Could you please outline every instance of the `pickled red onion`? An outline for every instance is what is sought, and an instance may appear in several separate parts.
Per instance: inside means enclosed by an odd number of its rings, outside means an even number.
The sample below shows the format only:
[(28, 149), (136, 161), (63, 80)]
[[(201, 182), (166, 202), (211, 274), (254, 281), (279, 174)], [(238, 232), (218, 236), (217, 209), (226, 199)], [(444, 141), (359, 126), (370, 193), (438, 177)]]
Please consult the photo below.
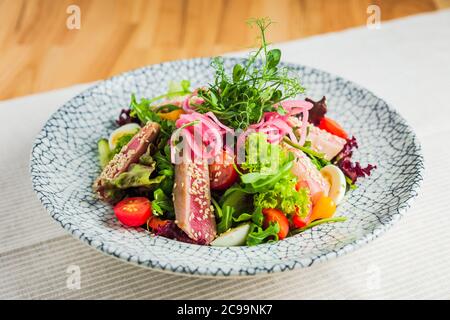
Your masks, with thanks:
[[(198, 124), (181, 129), (180, 135), (184, 136), (195, 157), (210, 159), (216, 157), (224, 147), (223, 142), (223, 138), (226, 133), (234, 133), (234, 130), (222, 124), (212, 112), (201, 114), (191, 108), (190, 104), (191, 98), (198, 98), (197, 103), (203, 103), (202, 99), (196, 96), (191, 96), (183, 101), (183, 108), (187, 113), (180, 116), (176, 123), (176, 127), (179, 128), (194, 121), (199, 120)], [(238, 138), (237, 147), (240, 148), (246, 137), (252, 131), (257, 132), (261, 132), (268, 135), (268, 142), (273, 143), (279, 143), (285, 135), (288, 135), (292, 141), (303, 145), (306, 138), (306, 130), (309, 112), (313, 105), (307, 101), (301, 100), (290, 100), (284, 101), (279, 104), (287, 113), (283, 115), (276, 111), (268, 112), (264, 113), (263, 117), (259, 123), (250, 125)], [(301, 134), (300, 141), (298, 141), (288, 120), (291, 116), (301, 116), (302, 117)], [(174, 163), (174, 155), (176, 151), (174, 144), (174, 135), (172, 135), (170, 142), (172, 150), (172, 160)], [(202, 141), (194, 141), (197, 133)], [(204, 148), (212, 148), (207, 153)]]
[[(181, 116), (176, 122), (176, 127), (179, 128), (194, 121), (198, 120), (200, 123), (181, 129), (180, 135), (184, 136), (188, 145), (193, 152), (195, 157), (198, 157), (204, 159), (208, 159), (216, 157), (220, 153), (223, 148), (223, 135), (228, 132), (234, 133), (232, 129), (222, 124), (212, 112), (209, 112), (203, 115), (192, 110), (191, 113), (179, 115)], [(172, 135), (170, 142), (171, 150), (171, 158), (172, 162), (175, 162), (175, 155), (176, 149), (174, 143), (176, 135)], [(204, 148), (212, 148), (208, 152)], [(198, 136), (201, 140), (199, 141), (195, 141)]]
[(193, 95), (189, 95), (182, 103), (182, 108), (185, 112), (190, 114), (191, 113), (195, 112), (195, 111), (191, 106), (191, 101), (192, 99), (196, 99), (197, 100), (193, 103), (200, 104), (201, 104), (205, 101), (203, 99), (197, 96)]
[(309, 115), (309, 111), (313, 106), (313, 104), (307, 101), (301, 100), (288, 100), (280, 103), (281, 106), (287, 111), (288, 115), (293, 115), (302, 114), (302, 122), (299, 145), (304, 145), (306, 138), (306, 133), (307, 123)]

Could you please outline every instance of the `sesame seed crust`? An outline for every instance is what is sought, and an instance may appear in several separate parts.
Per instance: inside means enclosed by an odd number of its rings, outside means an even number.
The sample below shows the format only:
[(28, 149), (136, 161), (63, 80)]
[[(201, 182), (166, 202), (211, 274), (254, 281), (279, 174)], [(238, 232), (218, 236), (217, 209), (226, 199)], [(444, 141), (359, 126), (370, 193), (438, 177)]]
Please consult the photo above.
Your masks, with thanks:
[(174, 202), (174, 207), (177, 220), (185, 223), (179, 223), (178, 226), (192, 239), (199, 242), (208, 244), (215, 238), (216, 232), (216, 227), (215, 218), (211, 211), (211, 200), (209, 180), (209, 167), (206, 161), (202, 162), (197, 161), (193, 162), (192, 161), (180, 164), (175, 166), (175, 175), (176, 185), (174, 185), (173, 193), (177, 195), (177, 201)]
[(153, 122), (148, 122), (145, 126), (141, 128), (137, 134), (130, 140), (128, 144), (122, 147), (121, 151), (114, 156), (112, 160), (108, 163), (94, 183), (93, 188), (99, 198), (102, 200), (110, 202), (112, 200), (108, 196), (108, 192), (105, 191), (108, 182), (116, 177), (121, 173), (127, 171), (131, 164), (138, 162), (140, 156), (145, 153), (150, 143), (156, 139), (160, 131), (160, 124)]

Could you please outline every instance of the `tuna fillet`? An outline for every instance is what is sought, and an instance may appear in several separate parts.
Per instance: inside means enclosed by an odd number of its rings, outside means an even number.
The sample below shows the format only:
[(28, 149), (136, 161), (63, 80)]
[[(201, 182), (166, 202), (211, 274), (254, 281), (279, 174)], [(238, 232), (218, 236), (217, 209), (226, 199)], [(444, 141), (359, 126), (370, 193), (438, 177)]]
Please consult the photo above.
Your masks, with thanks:
[(309, 133), (306, 139), (307, 140), (311, 141), (311, 149), (317, 152), (324, 154), (324, 159), (330, 160), (334, 158), (343, 148), (346, 142), (346, 140), (330, 133), (317, 127), (311, 125), (309, 128)]
[(206, 160), (200, 162), (186, 161), (175, 166), (175, 182), (173, 192), (174, 207), (176, 216), (176, 224), (193, 240), (199, 244), (208, 244), (216, 237), (216, 225), (212, 205), (211, 207), (210, 185), (208, 164)]
[(294, 164), (292, 168), (292, 172), (298, 179), (300, 185), (307, 187), (310, 191), (310, 193), (313, 204), (317, 202), (322, 196), (328, 196), (330, 186), (329, 182), (325, 179), (306, 154), (300, 150), (283, 143), (282, 146), (293, 153), (295, 157)]
[(150, 143), (156, 139), (160, 130), (159, 124), (152, 122), (148, 122), (145, 126), (141, 128), (139, 132), (132, 138), (128, 144), (124, 146), (120, 152), (116, 154), (103, 170), (100, 175), (94, 183), (93, 188), (101, 200), (110, 202), (115, 199), (110, 198), (110, 194), (107, 190), (107, 185), (108, 181), (114, 179), (121, 173), (127, 171), (130, 165), (138, 162), (139, 158), (145, 153)]
[[(343, 148), (346, 143), (346, 140), (342, 138), (332, 134), (313, 125), (308, 125), (308, 134), (306, 140), (311, 142), (311, 149), (319, 153), (323, 153), (326, 160), (332, 160)], [(295, 132), (297, 136), (301, 136), (301, 130), (302, 122), (296, 117), (289, 117), (287, 123), (292, 127), (296, 128)]]

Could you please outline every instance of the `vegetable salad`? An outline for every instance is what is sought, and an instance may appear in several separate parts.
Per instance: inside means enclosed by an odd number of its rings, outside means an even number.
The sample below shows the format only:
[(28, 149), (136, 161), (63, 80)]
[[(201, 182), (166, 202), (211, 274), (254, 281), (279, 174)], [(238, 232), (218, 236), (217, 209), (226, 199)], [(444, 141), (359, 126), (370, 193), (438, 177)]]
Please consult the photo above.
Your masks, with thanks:
[(213, 58), (211, 66), (214, 73), (214, 81), (202, 87), (192, 89), (188, 80), (170, 82), (167, 93), (150, 99), (132, 96), (129, 108), (122, 109), (116, 122), (117, 127), (109, 136), (98, 140), (99, 163), (103, 170), (92, 186), (99, 199), (114, 205), (114, 213), (122, 224), (132, 227), (144, 227), (156, 235), (194, 244), (220, 246), (256, 245), (280, 240), (320, 224), (346, 221), (344, 216), (335, 216), (336, 208), (345, 198), (345, 193), (356, 187), (357, 179), (369, 176), (375, 165), (364, 166), (352, 160), (353, 150), (358, 147), (356, 138), (348, 134), (341, 124), (327, 116), (327, 102), (325, 96), (318, 101), (307, 97), (298, 75), (280, 65), (281, 51), (267, 46), (266, 31), (271, 23), (268, 19), (256, 19), (249, 22), (259, 28), (261, 45), (242, 63), (236, 64), (229, 73), (225, 68), (223, 58)]

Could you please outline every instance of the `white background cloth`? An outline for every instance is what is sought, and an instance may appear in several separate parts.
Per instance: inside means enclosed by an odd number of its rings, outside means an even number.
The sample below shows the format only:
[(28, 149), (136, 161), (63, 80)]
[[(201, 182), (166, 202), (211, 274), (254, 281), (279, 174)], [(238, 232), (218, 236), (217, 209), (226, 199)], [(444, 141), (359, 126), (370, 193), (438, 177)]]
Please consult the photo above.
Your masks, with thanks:
[[(28, 169), (30, 152), (33, 140), (51, 113), (66, 101), (89, 85), (82, 85), (36, 95), (0, 102), (0, 298), (223, 298), (227, 299), (268, 298), (301, 299), (360, 298), (450, 298), (450, 169), (450, 14), (448, 10), (384, 23), (379, 30), (370, 30), (364, 27), (281, 44), (284, 61), (306, 64), (340, 75), (366, 87), (398, 109), (416, 131), (421, 142), (425, 159), (425, 179), (419, 196), (401, 221), (374, 242), (342, 257), (304, 269), (275, 275), (236, 279), (219, 279), (187, 277), (140, 268), (104, 255), (74, 239), (54, 222), (41, 206), (32, 190)], [(69, 275), (67, 271), (73, 264), (81, 270), (81, 289), (69, 289), (66, 284)]]

